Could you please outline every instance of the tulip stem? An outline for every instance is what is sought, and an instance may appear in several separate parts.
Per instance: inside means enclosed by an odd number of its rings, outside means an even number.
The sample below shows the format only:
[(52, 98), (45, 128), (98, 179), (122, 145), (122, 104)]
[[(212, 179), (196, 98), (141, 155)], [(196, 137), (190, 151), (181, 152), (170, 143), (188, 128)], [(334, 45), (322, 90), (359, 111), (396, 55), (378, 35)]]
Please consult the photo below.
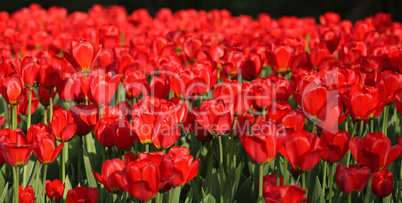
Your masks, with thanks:
[[(32, 95), (32, 91), (33, 91), (31, 88), (29, 93), (28, 100), (28, 107), (27, 124), (27, 131), (29, 130), (31, 123), (31, 111)], [(27, 181), (27, 165), (25, 165), (23, 171), (23, 186), (26, 187)]]
[(326, 181), (327, 173), (326, 175), (327, 167), (327, 162), (325, 161), (323, 161), (323, 177), (322, 192), (322, 198), (326, 199), (325, 198), (325, 193), (326, 185)]
[(305, 180), (306, 173), (304, 172), (302, 172), (301, 177), (302, 175), (301, 179), (302, 177), (301, 181), (302, 183), (302, 188), (306, 190), (306, 194), (307, 193), (306, 182), (306, 178)]
[(62, 180), (62, 183), (65, 183), (65, 163), (66, 159), (65, 161), (67, 151), (66, 151), (67, 149), (65, 145), (62, 149), (61, 160), (62, 176), (61, 174), (62, 178), (61, 176)]
[(286, 185), (287, 183), (287, 174), (288, 170), (287, 172), (287, 166), (288, 164), (286, 159), (284, 159), (283, 168), (284, 173), (283, 177), (284, 175), (284, 180), (283, 184)]
[(119, 203), (122, 203), (121, 196), (122, 198), (122, 193), (121, 192), (117, 194), (117, 198)]
[(352, 192), (351, 191), (348, 195), (348, 203), (351, 203), (352, 202), (351, 199)]
[(263, 178), (264, 164), (260, 164), (259, 167), (259, 185), (258, 190), (259, 188), (258, 193), (258, 200), (262, 202), (261, 199), (262, 201), (263, 195)]
[(235, 128), (237, 120), (237, 116), (235, 116), (234, 119), (232, 128), (231, 139), (229, 144), (230, 152), (229, 151), (230, 155), (229, 161), (231, 157), (232, 160), (232, 164), (231, 164), (235, 170), (236, 168), (236, 151), (235, 134), (235, 130), (236, 130)]
[(80, 184), (81, 182), (81, 164), (83, 156), (83, 151), (82, 149), (83, 145), (83, 141), (82, 136), (78, 136), (79, 138), (78, 156), (77, 171), (77, 183)]
[(360, 121), (359, 126), (360, 128), (358, 137), (361, 139), (363, 137), (363, 133), (364, 123), (363, 121)]
[(35, 169), (36, 175), (35, 190), (33, 191), (39, 191), (37, 190), (38, 188), (39, 177), (40, 167), (40, 163), (37, 159), (36, 163), (36, 167)]
[(43, 176), (43, 180), (42, 185), (43, 192), (42, 196), (43, 198), (41, 199), (45, 200), (45, 190), (46, 178), (48, 166), (48, 164), (45, 164), (44, 167), (44, 172), (42, 176)]
[(383, 127), (382, 125), (383, 129), (382, 130), (385, 135), (386, 136), (387, 136), (388, 120), (389, 107), (387, 104), (384, 108), (384, 112), (383, 123)]
[(371, 189), (372, 175), (371, 175), (369, 180), (366, 186), (366, 191), (364, 201), (365, 203), (369, 203), (370, 201)]
[(277, 181), (277, 186), (281, 185), (280, 184), (280, 174), (281, 176), (280, 171), (280, 155), (277, 155), (275, 159), (277, 172), (277, 179), (276, 177)]
[(223, 154), (222, 140), (222, 136), (220, 135), (218, 136), (219, 148), (220, 165), (219, 167), (220, 169), (220, 198), (220, 202), (224, 202), (223, 196), (224, 184), (224, 175)]
[[(170, 201), (168, 202), (173, 203), (178, 203), (180, 198), (179, 199), (181, 191), (181, 186), (176, 187), (172, 188), (172, 190), (170, 194)], [(174, 200), (177, 200), (177, 202), (174, 202)]]
[(333, 163), (329, 163), (329, 177), (328, 175), (329, 181), (328, 179), (329, 183), (329, 203), (332, 203), (332, 199), (333, 185)]
[(13, 166), (15, 167), (12, 167), (13, 172), (14, 186), (13, 192), (14, 198), (13, 202), (16, 203), (20, 202), (19, 201), (19, 167), (17, 166)]
[[(45, 107), (44, 118), (44, 122), (47, 126), (49, 124), (49, 125), (51, 124), (46, 121), (48, 120), (47, 112), (48, 114), (47, 107)], [(51, 119), (50, 122), (52, 122)]]
[(13, 128), (11, 129), (15, 130), (17, 127), (17, 118), (18, 114), (17, 110), (17, 106), (14, 106), (12, 105), (13, 114), (12, 115), (13, 123), (12, 121), (13, 126), (12, 124)]
[(50, 88), (49, 90), (50, 94), (49, 99), (49, 103), (50, 111), (49, 118), (52, 119), (53, 113), (53, 101), (52, 94), (53, 88)]
[(213, 143), (213, 138), (210, 142), (210, 146), (208, 152), (208, 157), (207, 174), (207, 188), (206, 190), (207, 194), (211, 193), (212, 187), (212, 181), (213, 163), (213, 150), (214, 152)]
[[(358, 122), (356, 122), (353, 127), (352, 131), (350, 135), (351, 139), (354, 135), (358, 124)], [(347, 162), (346, 166), (349, 166), (351, 153), (349, 149), (347, 152)]]
[(145, 152), (148, 153), (149, 151), (149, 144), (145, 144)]

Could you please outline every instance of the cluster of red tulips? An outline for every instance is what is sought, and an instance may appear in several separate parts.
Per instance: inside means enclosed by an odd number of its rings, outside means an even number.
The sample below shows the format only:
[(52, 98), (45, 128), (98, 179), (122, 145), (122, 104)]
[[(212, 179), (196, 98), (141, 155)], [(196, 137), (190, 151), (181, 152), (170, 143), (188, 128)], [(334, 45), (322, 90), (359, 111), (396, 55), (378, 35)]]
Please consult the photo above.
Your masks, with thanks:
[(68, 13), (65, 8), (53, 7), (46, 10), (34, 3), (28, 8), (24, 8), (11, 14), (0, 12), (0, 106), (0, 163), (2, 167), (0, 177), (0, 202), (33, 202), (62, 201), (72, 202), (225, 202), (370, 202), (375, 201), (402, 202), (402, 146), (401, 129), (402, 99), (402, 23), (392, 22), (390, 14), (380, 13), (354, 23), (341, 19), (339, 14), (328, 12), (321, 16), (318, 23), (312, 18), (282, 17), (274, 20), (268, 14), (260, 14), (256, 20), (244, 15), (236, 17), (226, 10), (199, 11), (183, 10), (174, 13), (169, 9), (160, 9), (153, 18), (142, 8), (128, 15), (124, 7), (94, 5), (87, 13), (81, 12)]

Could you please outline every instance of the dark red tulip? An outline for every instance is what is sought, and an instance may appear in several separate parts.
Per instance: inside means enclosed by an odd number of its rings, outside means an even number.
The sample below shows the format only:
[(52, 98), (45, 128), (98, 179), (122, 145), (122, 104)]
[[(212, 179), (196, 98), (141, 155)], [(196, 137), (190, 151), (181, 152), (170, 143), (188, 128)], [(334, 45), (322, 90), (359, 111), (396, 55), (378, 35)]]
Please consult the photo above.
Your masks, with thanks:
[(314, 133), (309, 133), (304, 130), (292, 132), (289, 136), (285, 144), (280, 152), (289, 162), (291, 166), (293, 171), (298, 173), (302, 172), (306, 172), (310, 170), (319, 162), (322, 157), (324, 152), (320, 144), (320, 138)]
[[(272, 174), (274, 175), (267, 175), (263, 176), (263, 186), (264, 190), (262, 191), (265, 191), (266, 187), (269, 186), (277, 186), (277, 174)], [(283, 184), (283, 180), (284, 178), (282, 176), (278, 179), (280, 179), (279, 184), (281, 187)]]
[(110, 193), (114, 194), (116, 193), (120, 193), (122, 190), (118, 183), (121, 181), (121, 175), (120, 173), (123, 169), (125, 165), (121, 159), (110, 159), (112, 160), (107, 160), (103, 163), (101, 171), (101, 174), (97, 173), (93, 170), (92, 171), (93, 174), (96, 180), (100, 183), (105, 186), (106, 190)]
[(349, 167), (344, 166), (340, 163), (337, 167), (336, 169), (335, 176), (335, 180), (338, 186), (343, 192), (348, 194), (352, 192), (355, 192), (363, 190), (371, 176), (371, 173), (369, 168), (361, 164), (350, 164)]
[(98, 192), (96, 188), (87, 188), (83, 186), (79, 187), (76, 187), (72, 189), (69, 190), (67, 194), (67, 203), (75, 203), (79, 202), (92, 203), (96, 203), (96, 202), (98, 198)]
[(240, 66), (240, 73), (242, 77), (246, 80), (250, 80), (255, 78), (259, 76), (262, 70), (262, 65), (261, 57), (257, 54), (250, 54), (249, 56), (244, 59), (243, 60)]
[(115, 145), (115, 138), (114, 133), (115, 135), (115, 130), (112, 125), (113, 121), (119, 118), (113, 117), (106, 117), (101, 119), (99, 119), (94, 128), (94, 135), (103, 147), (111, 147)]
[(293, 203), (308, 202), (308, 199), (304, 196), (306, 192), (305, 190), (298, 185), (294, 185), (278, 186), (274, 185), (268, 185), (264, 186), (263, 193), (263, 195), (265, 202), (269, 203), (286, 202)]
[(101, 49), (100, 48), (98, 52), (95, 52), (94, 48), (91, 43), (90, 43), (84, 39), (80, 39), (79, 41), (72, 41), (71, 44), (71, 50), (68, 50), (64, 51), (64, 56), (67, 61), (69, 61), (71, 65), (79, 71), (83, 71), (86, 72), (92, 69), (94, 63), (93, 63), (97, 58)]
[(4, 124), (5, 120), (5, 116), (0, 116), (0, 129), (3, 124)]
[(10, 166), (21, 166), (27, 164), (29, 160), (29, 157), (31, 153), (35, 146), (34, 144), (29, 143), (27, 138), (23, 132), (19, 129), (18, 128), (15, 130), (5, 129), (0, 131), (0, 140), (1, 142), (0, 147), (5, 160)]
[(154, 163), (149, 160), (137, 160), (131, 162), (125, 166), (121, 173), (122, 177), (121, 182), (119, 182), (120, 187), (125, 191), (140, 201), (146, 201), (150, 200), (155, 197), (157, 193), (159, 188), (160, 176), (160, 172), (158, 166)]
[(198, 157), (195, 161), (193, 157), (193, 156), (190, 155), (190, 151), (185, 147), (181, 147), (175, 146), (170, 149), (168, 154), (172, 157), (174, 162), (173, 169), (173, 176), (174, 177), (169, 180), (169, 184), (173, 187), (182, 186), (187, 183), (195, 177), (198, 173), (198, 171), (200, 163), (200, 159)]
[(60, 81), (61, 77), (61, 73), (62, 71), (61, 69), (48, 64), (44, 64), (43, 66), (42, 64), (39, 72), (40, 80), (40, 85), (48, 89), (50, 89), (56, 87)]
[(381, 198), (385, 197), (391, 194), (393, 190), (393, 174), (386, 169), (384, 169), (378, 172), (374, 172), (373, 174), (371, 186), (371, 189), (374, 194)]
[(124, 159), (124, 164), (126, 165), (130, 165), (130, 163), (136, 160), (136, 155), (132, 152), (127, 152), (126, 154), (125, 152)]
[(259, 117), (254, 125), (251, 130), (251, 134), (244, 134), (239, 136), (243, 147), (252, 160), (258, 164), (264, 164), (269, 162), (274, 159), (286, 140), (287, 136), (283, 135), (279, 135), (278, 129), (275, 124), (269, 121), (262, 119), (262, 117)]
[[(46, 87), (40, 86), (39, 85), (38, 91), (38, 95), (40, 103), (46, 107), (50, 105), (50, 93), (49, 89), (44, 88)], [(55, 93), (52, 89), (52, 99), (54, 99), (56, 95), (56, 91)], [(34, 94), (33, 92), (32, 96), (32, 98)]]
[(349, 133), (345, 131), (340, 131), (333, 133), (330, 131), (323, 131), (320, 138), (321, 138), (321, 145), (324, 151), (323, 160), (333, 163), (338, 162), (347, 152), (349, 148), (348, 148), (350, 137)]
[(174, 177), (173, 170), (174, 162), (171, 156), (171, 155), (163, 153), (164, 152), (157, 152), (145, 153), (141, 152), (138, 156), (138, 160), (149, 160), (157, 165), (161, 176), (159, 184), (159, 192), (166, 192), (170, 190), (171, 186), (171, 185), (167, 183), (171, 180), (170, 179)]
[(232, 126), (231, 126), (233, 119), (233, 105), (229, 103), (226, 103), (222, 100), (217, 100), (211, 99), (213, 100), (206, 100), (201, 103), (200, 109), (193, 109), (193, 112), (198, 121), (206, 130), (212, 134), (221, 135), (227, 133)]
[(30, 90), (28, 88), (24, 88), (24, 85), (22, 80), (19, 76), (15, 75), (11, 75), (11, 76), (5, 78), (2, 84), (2, 88), (1, 93), (3, 97), (7, 103), (15, 106), (23, 102), (27, 98), (27, 94)]
[(59, 179), (56, 179), (52, 181), (48, 180), (46, 180), (45, 191), (46, 194), (50, 200), (54, 200), (58, 201), (63, 197), (65, 186)]
[(391, 16), (392, 15), (388, 13), (384, 13), (380, 12), (375, 15), (372, 20), (373, 20), (373, 24), (377, 31), (380, 32), (385, 32), (390, 27), (392, 22)]
[(35, 196), (35, 192), (33, 188), (29, 184), (25, 189), (22, 184), (21, 186), (20, 184), (19, 189), (19, 203), (34, 203), (36, 200)]
[(246, 112), (243, 115), (237, 116), (236, 124), (235, 125), (234, 132), (232, 132), (232, 129), (230, 130), (232, 135), (237, 136), (243, 135), (247, 133), (251, 128), (255, 121), (255, 116)]
[(364, 136), (361, 140), (357, 137), (352, 137), (349, 143), (349, 148), (354, 159), (359, 163), (366, 165), (372, 171), (379, 171), (385, 168), (395, 160), (399, 155), (400, 157), (402, 146), (398, 145), (391, 146), (391, 142), (389, 138), (385, 136), (381, 131), (377, 133), (369, 133)]
[(167, 80), (161, 77), (155, 76), (154, 76), (149, 84), (149, 87), (147, 95), (149, 96), (153, 96), (162, 99), (167, 99), (169, 95), (170, 89), (170, 84), (169, 80)]
[(99, 112), (98, 107), (94, 105), (75, 105), (70, 108), (70, 111), (73, 118), (74, 123), (76, 123), (77, 127), (76, 133), (74, 134), (81, 136), (86, 135), (91, 132), (96, 123)]
[(112, 124), (113, 134), (108, 136), (114, 136), (115, 141), (115, 145), (119, 150), (124, 151), (125, 151), (131, 148), (136, 140), (137, 137), (130, 124), (127, 120), (120, 118), (112, 121), (111, 126)]
[(53, 114), (52, 121), (50, 124), (54, 136), (56, 140), (61, 141), (69, 141), (75, 133), (77, 128), (77, 124), (75, 123), (71, 114), (68, 110), (56, 110)]

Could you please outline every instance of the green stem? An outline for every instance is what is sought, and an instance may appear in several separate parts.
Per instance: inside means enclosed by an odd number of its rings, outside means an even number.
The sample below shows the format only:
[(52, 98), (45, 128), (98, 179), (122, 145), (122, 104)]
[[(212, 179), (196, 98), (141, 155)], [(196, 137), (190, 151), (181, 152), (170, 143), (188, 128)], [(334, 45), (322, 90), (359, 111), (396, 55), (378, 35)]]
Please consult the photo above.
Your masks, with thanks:
[(49, 99), (49, 106), (50, 108), (49, 107), (50, 111), (49, 118), (52, 119), (53, 113), (53, 101), (52, 94), (53, 88), (49, 89), (50, 94)]
[(145, 144), (145, 152), (147, 152), (148, 154), (149, 150), (149, 144)]
[(329, 203), (332, 203), (332, 199), (333, 185), (333, 175), (334, 177), (333, 170), (333, 163), (329, 163), (329, 177), (328, 175), (329, 181)]
[[(37, 159), (36, 164), (35, 171), (36, 175), (35, 190), (33, 191), (38, 191), (37, 188), (38, 190), (39, 175), (40, 167), (40, 163)], [(38, 194), (37, 192), (36, 194)]]
[(265, 118), (266, 110), (265, 106), (263, 109), (262, 107), (262, 117)]
[(81, 182), (81, 164), (83, 157), (83, 149), (82, 151), (83, 143), (83, 138), (82, 136), (78, 136), (79, 138), (78, 154), (77, 173), (77, 182), (80, 186)]
[(263, 186), (263, 176), (264, 166), (265, 165), (261, 164), (259, 166), (259, 178), (258, 197), (259, 200), (262, 200)]
[(62, 183), (65, 183), (65, 166), (66, 162), (65, 164), (66, 160), (67, 148), (65, 145), (62, 149), (61, 160), (62, 176), (61, 174), (62, 178), (61, 176), (62, 180)]
[(236, 149), (235, 136), (234, 131), (235, 133), (235, 128), (237, 120), (237, 116), (235, 116), (234, 119), (232, 128), (231, 139), (229, 145), (229, 161), (230, 159), (232, 163), (229, 165), (232, 165), (233, 169), (236, 169)]
[(207, 172), (207, 176), (206, 181), (207, 179), (207, 186), (206, 193), (209, 194), (212, 192), (212, 181), (213, 163), (213, 150), (214, 152), (213, 143), (213, 138), (210, 142), (210, 146), (208, 152), (208, 159)]
[(280, 184), (280, 174), (281, 176), (280, 169), (280, 155), (277, 155), (275, 159), (276, 164), (276, 168), (277, 172), (276, 170), (277, 176), (277, 186), (281, 185)]
[(218, 136), (219, 146), (219, 151), (220, 163), (219, 168), (220, 166), (220, 202), (224, 202), (223, 195), (224, 191), (224, 175), (223, 154), (222, 140), (221, 135)]
[(46, 178), (48, 166), (48, 164), (45, 164), (44, 167), (44, 172), (42, 176), (43, 176), (42, 186), (43, 190), (42, 199), (45, 200), (45, 193), (46, 189), (45, 191)]
[(17, 118), (18, 114), (17, 110), (17, 106), (12, 106), (12, 112), (13, 110), (12, 117), (13, 121), (12, 124), (13, 128), (11, 129), (15, 130), (17, 127)]
[[(45, 107), (44, 118), (44, 122), (47, 126), (48, 124), (47, 119), (48, 121), (48, 115), (47, 117), (48, 112), (47, 107)], [(51, 118), (50, 121), (51, 122), (52, 122)]]
[(155, 202), (158, 203), (162, 203), (163, 201), (163, 195), (164, 197), (163, 193), (160, 193), (160, 198), (159, 202)]
[(362, 119), (359, 123), (359, 126), (360, 128), (358, 137), (361, 139), (363, 137), (363, 133), (364, 123)]
[[(170, 201), (168, 202), (173, 203), (178, 203), (180, 198), (181, 186), (176, 187), (172, 188), (172, 192), (169, 194), (171, 194), (170, 197)], [(177, 200), (176, 202), (173, 200)]]
[(351, 199), (352, 192), (348, 194), (348, 198), (346, 199), (348, 199), (348, 203), (351, 203), (352, 202)]
[(12, 168), (13, 172), (13, 176), (14, 184), (13, 182), (14, 187), (13, 192), (14, 199), (13, 200), (14, 203), (18, 203), (19, 201), (19, 167), (17, 166), (13, 167)]
[(370, 122), (370, 132), (373, 133), (374, 133), (374, 119), (371, 119)]
[(312, 128), (311, 133), (315, 133), (316, 131), (316, 126), (314, 122), (313, 123), (313, 124)]
[(364, 201), (365, 203), (369, 203), (370, 201), (371, 189), (372, 175), (371, 175), (369, 180), (366, 186), (366, 191)]
[(287, 170), (288, 166), (287, 168), (288, 163), (286, 159), (284, 159), (283, 166), (284, 175), (284, 179), (283, 184), (286, 185), (287, 183), (287, 176), (288, 168)]
[(122, 193), (121, 192), (117, 194), (117, 198), (119, 203), (122, 203), (121, 196), (122, 198)]
[(306, 190), (306, 194), (307, 193), (306, 182), (306, 178), (305, 180), (306, 173), (304, 172), (303, 171), (301, 175), (302, 175), (301, 179), (302, 178), (301, 180), (302, 184), (302, 188)]
[[(33, 92), (32, 88), (29, 93), (28, 102), (28, 107), (27, 124), (27, 131), (29, 130), (31, 123), (31, 111), (32, 95), (32, 90)], [(23, 169), (23, 186), (26, 187), (27, 183), (27, 167), (29, 166), (25, 165)]]
[(109, 159), (113, 159), (113, 148), (111, 147), (109, 147), (108, 150)]
[(387, 104), (384, 109), (383, 125), (383, 129), (382, 130), (385, 135), (386, 137), (387, 135), (388, 121), (388, 117), (389, 107)]
[[(354, 136), (358, 123), (359, 122), (356, 122), (353, 127), (350, 137), (352, 138)], [(346, 166), (349, 166), (350, 162), (350, 159), (351, 153), (349, 149), (347, 152), (347, 162)]]
[(327, 172), (327, 162), (325, 161), (323, 161), (323, 177), (322, 192), (322, 197), (325, 198), (326, 180), (327, 178), (326, 170)]

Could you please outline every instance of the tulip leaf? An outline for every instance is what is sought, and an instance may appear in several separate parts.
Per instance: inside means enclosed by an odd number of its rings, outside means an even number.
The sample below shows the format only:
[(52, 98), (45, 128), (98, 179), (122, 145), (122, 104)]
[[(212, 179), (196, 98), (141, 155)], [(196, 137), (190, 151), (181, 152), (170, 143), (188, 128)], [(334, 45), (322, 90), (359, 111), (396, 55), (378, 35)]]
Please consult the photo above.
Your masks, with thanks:
[(251, 177), (248, 177), (239, 188), (238, 192), (237, 193), (237, 199), (236, 197), (237, 202), (252, 202), (251, 200), (251, 196), (250, 189), (252, 185), (252, 181)]
[(63, 194), (63, 198), (65, 199), (67, 195), (68, 190), (72, 189), (72, 185), (71, 183), (68, 175), (66, 175), (65, 182), (65, 189)]
[(4, 187), (3, 190), (3, 191), (0, 197), (0, 202), (5, 202), (5, 199), (8, 193), (8, 188), (9, 182), (7, 182)]
[(198, 202), (201, 198), (200, 193), (199, 195), (200, 191), (200, 187), (199, 189), (200, 183), (198, 182), (200, 182), (198, 177), (195, 177), (191, 182), (190, 180), (191, 189), (193, 193), (193, 199), (194, 199)]
[(311, 202), (318, 202), (322, 203), (325, 202), (323, 197), (322, 196), (322, 187), (318, 176), (316, 176), (315, 185), (314, 183), (314, 188), (312, 196), (312, 200), (314, 200)]
[(191, 203), (193, 201), (193, 197), (194, 189), (192, 188), (191, 187), (190, 191), (189, 191), (187, 196), (185, 200), (185, 203)]
[(203, 198), (200, 202), (201, 203), (215, 203), (216, 201), (216, 199), (210, 194), (209, 194)]
[(91, 187), (95, 187), (96, 189), (97, 185), (95, 179), (92, 172), (92, 169), (89, 157), (87, 152), (84, 146), (83, 149), (83, 157), (85, 168), (85, 170), (88, 182), (88, 186)]

